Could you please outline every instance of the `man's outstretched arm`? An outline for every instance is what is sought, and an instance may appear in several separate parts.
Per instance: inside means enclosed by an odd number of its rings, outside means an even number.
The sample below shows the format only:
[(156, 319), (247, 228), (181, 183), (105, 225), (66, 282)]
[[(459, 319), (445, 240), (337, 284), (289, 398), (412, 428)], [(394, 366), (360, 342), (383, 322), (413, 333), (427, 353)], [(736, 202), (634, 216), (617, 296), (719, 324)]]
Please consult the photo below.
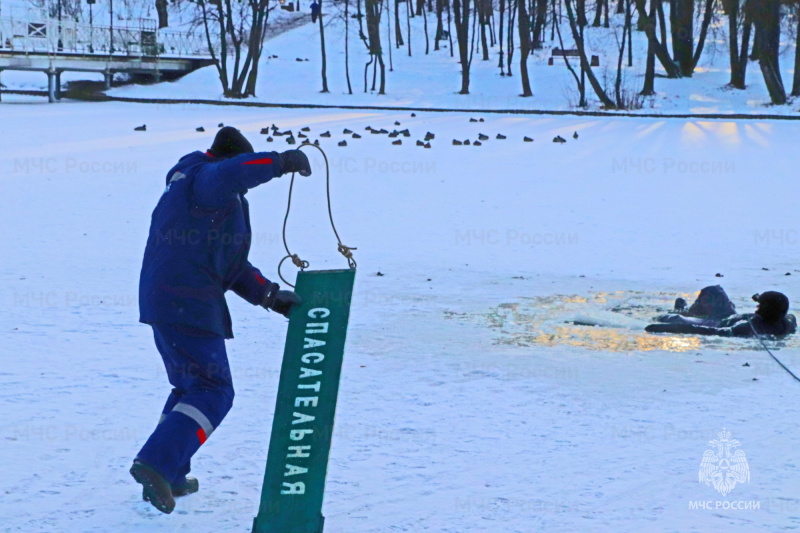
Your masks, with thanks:
[(194, 191), (198, 205), (213, 207), (221, 206), (228, 202), (232, 195), (255, 187), (281, 175), (284, 171), (283, 159), (280, 153), (274, 152), (259, 152), (245, 154), (205, 164), (200, 168), (194, 183)]
[(202, 166), (194, 182), (194, 190), (198, 205), (213, 207), (221, 207), (235, 194), (248, 190), (286, 173), (297, 172), (304, 176), (311, 175), (310, 163), (302, 151), (295, 149), (282, 152), (261, 152), (242, 154), (210, 163)]

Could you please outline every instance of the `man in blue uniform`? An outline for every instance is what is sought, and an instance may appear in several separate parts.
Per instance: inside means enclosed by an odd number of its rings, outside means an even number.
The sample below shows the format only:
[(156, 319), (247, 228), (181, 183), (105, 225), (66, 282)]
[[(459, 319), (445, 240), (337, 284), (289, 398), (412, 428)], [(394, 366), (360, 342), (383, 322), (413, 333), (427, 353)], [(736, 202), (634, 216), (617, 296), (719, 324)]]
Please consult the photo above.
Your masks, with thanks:
[(143, 497), (160, 511), (170, 514), (175, 506), (174, 497), (198, 491), (198, 480), (188, 476), (192, 456), (220, 424), (232, 405), (234, 393), (224, 340), (233, 337), (231, 319), (224, 295), (229, 289), (251, 303), (287, 316), (300, 299), (294, 292), (281, 290), (248, 261), (252, 233), (245, 192), (283, 174), (297, 172), (307, 177), (312, 172), (307, 158), (300, 150), (254, 153), (252, 146), (236, 128), (224, 127), (218, 133), (211, 148), (206, 153), (197, 151), (184, 156), (166, 175), (166, 188), (153, 213), (140, 279), (140, 321), (152, 326), (156, 345), (164, 362), (172, 389), (164, 407), (159, 424), (137, 455), (130, 472), (136, 481), (143, 485)]

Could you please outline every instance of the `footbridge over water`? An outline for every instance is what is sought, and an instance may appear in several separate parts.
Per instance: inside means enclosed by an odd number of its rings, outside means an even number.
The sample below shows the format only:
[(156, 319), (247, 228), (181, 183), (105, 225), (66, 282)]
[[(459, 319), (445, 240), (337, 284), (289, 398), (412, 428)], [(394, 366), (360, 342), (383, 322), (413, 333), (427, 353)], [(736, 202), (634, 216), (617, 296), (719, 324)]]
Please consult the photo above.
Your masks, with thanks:
[(178, 77), (201, 67), (213, 64), (205, 34), (195, 31), (158, 30), (155, 20), (141, 19), (125, 26), (88, 24), (68, 20), (48, 18), (41, 10), (31, 9), (20, 12), (0, 15), (0, 70), (41, 71), (47, 75), (49, 100), (53, 102), (60, 98), (61, 73), (67, 71), (94, 72), (104, 74), (107, 89), (114, 73), (121, 72), (137, 75), (145, 75), (157, 81), (164, 77)]

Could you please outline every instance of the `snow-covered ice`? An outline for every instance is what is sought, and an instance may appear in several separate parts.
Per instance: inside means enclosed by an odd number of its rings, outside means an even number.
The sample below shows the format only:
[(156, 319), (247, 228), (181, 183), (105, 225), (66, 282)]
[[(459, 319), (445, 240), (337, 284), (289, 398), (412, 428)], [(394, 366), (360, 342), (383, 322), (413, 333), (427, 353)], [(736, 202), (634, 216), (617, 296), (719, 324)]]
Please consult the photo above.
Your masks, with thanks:
[[(0, 463), (0, 530), (7, 532), (248, 532), (257, 510), (286, 325), (284, 320), (230, 297), (236, 338), (227, 344), (238, 394), (233, 411), (193, 461), (201, 493), (180, 500), (174, 515), (164, 517), (144, 502), (126, 469), (152, 429), (169, 388), (148, 327), (137, 323), (137, 276), (151, 215), (167, 170), (183, 153), (209, 147), (218, 122), (240, 127), (258, 149), (287, 149), (284, 140), (266, 144), (258, 130), (273, 123), (285, 129), (310, 125), (312, 138), (329, 129), (333, 137), (320, 140), (331, 161), (334, 215), (344, 243), (356, 247), (359, 262), (324, 509), (327, 532), (372, 532), (781, 531), (800, 527), (797, 384), (752, 341), (645, 336), (639, 328), (653, 312), (708, 285), (722, 283), (740, 310), (752, 310), (751, 293), (774, 289), (787, 293), (795, 310), (800, 302), (795, 144), (800, 124), (785, 122), (515, 116), (334, 110), (271, 110), (205, 106), (66, 103), (51, 105), (17, 101), (3, 106), (0, 201), (0, 288), (3, 367), (0, 371)], [(327, 221), (321, 159), (311, 151), (314, 176), (297, 181), (288, 244), (315, 268), (344, 267)], [(280, 231), (290, 181), (282, 177), (249, 192), (255, 237), (250, 260), (270, 276), (283, 253)], [(725, 427), (741, 442), (752, 477), (725, 497), (697, 480), (702, 453)], [(413, 135), (396, 147), (384, 135), (366, 135), (339, 148), (342, 129), (393, 128), (396, 120)], [(759, 502), (760, 509), (689, 509), (697, 501)], [(800, 370), (799, 346), (790, 339), (775, 352), (791, 367)], [(452, 138), (477, 140), (479, 132), (491, 136), (482, 146), (451, 146)], [(429, 130), (437, 135), (430, 150), (413, 145)], [(587, 317), (611, 327), (573, 326)], [(563, 145), (550, 142), (556, 134), (568, 139)]]

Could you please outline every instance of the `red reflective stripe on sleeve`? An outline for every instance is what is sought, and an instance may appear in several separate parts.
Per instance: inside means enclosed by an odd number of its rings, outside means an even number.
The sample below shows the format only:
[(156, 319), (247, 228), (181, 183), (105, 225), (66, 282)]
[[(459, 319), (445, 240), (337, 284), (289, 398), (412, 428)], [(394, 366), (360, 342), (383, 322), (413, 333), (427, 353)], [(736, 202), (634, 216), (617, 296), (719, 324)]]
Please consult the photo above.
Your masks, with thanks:
[(201, 445), (205, 443), (207, 439), (207, 437), (203, 429), (201, 427), (197, 432), (197, 436)]
[(266, 284), (266, 279), (261, 275), (257, 272), (254, 272), (255, 277), (259, 284), (264, 285)]
[(244, 163), (245, 165), (249, 165), (260, 164), (258, 165), (265, 164), (272, 164), (272, 161), (273, 162), (271, 158), (261, 158), (263, 159), (252, 160)]

